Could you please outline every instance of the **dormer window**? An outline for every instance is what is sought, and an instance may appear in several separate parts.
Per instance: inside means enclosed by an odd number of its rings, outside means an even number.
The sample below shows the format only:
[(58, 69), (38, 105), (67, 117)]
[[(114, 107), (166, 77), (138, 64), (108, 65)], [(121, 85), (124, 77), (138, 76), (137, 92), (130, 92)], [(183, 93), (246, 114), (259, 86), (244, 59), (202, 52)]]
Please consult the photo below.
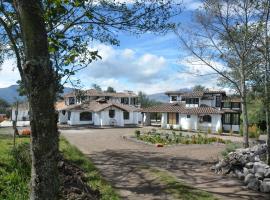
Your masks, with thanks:
[(69, 97), (69, 105), (71, 105), (75, 104), (75, 98), (73, 97)]
[(186, 99), (186, 104), (199, 104), (199, 98), (188, 98), (190, 99)]
[(177, 101), (177, 96), (171, 96), (171, 101)]

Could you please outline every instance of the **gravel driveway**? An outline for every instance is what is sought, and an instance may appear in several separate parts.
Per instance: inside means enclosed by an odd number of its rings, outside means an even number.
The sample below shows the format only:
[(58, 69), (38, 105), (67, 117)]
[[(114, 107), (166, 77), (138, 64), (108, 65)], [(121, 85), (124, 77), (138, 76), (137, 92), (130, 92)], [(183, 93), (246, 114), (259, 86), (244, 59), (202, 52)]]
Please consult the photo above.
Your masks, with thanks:
[(110, 182), (119, 192), (120, 196), (124, 199), (133, 200), (161, 200), (172, 199), (169, 194), (162, 192), (162, 185), (156, 184), (154, 178), (145, 173), (140, 167), (145, 166), (157, 167), (168, 172), (179, 179), (185, 181), (193, 186), (207, 191), (212, 193), (220, 199), (270, 199), (270, 197), (246, 190), (239, 180), (217, 175), (209, 171), (210, 163), (217, 159), (220, 152), (226, 147), (222, 144), (208, 145), (178, 145), (159, 148), (153, 146), (135, 142), (126, 139), (121, 136), (133, 135), (135, 129), (127, 128), (114, 129), (88, 129), (66, 130), (61, 130), (61, 134), (68, 139), (70, 143), (78, 147), (84, 154), (88, 155), (99, 169), (106, 180)]

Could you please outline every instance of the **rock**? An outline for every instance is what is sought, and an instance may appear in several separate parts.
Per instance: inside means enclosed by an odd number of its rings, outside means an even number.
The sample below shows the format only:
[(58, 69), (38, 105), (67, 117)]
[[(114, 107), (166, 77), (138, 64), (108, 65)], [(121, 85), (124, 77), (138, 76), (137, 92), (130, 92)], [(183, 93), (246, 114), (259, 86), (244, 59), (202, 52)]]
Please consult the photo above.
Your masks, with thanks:
[(247, 187), (252, 190), (257, 191), (260, 189), (260, 182), (257, 178), (253, 177), (255, 178), (251, 178), (248, 183)]
[(266, 169), (264, 173), (264, 177), (266, 178), (270, 178), (270, 169)]
[(264, 176), (264, 173), (262, 172), (257, 172), (256, 174), (255, 172), (255, 177), (260, 180), (263, 180)]
[(260, 160), (259, 156), (258, 155), (254, 157), (254, 161), (257, 162), (261, 161)]
[(255, 162), (253, 166), (254, 173), (261, 172), (263, 172), (264, 174), (265, 170), (266, 164), (261, 162)]
[(244, 183), (247, 185), (251, 180), (255, 178), (255, 175), (253, 174), (249, 174), (247, 175), (246, 175), (244, 179)]
[(260, 191), (266, 193), (270, 193), (270, 179), (264, 179), (261, 184), (260, 187)]
[(245, 167), (249, 169), (252, 169), (254, 164), (253, 162), (249, 162), (247, 163), (246, 163)]
[(244, 180), (245, 176), (244, 173), (239, 170), (235, 170), (235, 173), (239, 179)]
[(248, 176), (246, 175), (250, 173), (248, 168), (244, 167), (243, 170), (243, 171), (244, 176)]

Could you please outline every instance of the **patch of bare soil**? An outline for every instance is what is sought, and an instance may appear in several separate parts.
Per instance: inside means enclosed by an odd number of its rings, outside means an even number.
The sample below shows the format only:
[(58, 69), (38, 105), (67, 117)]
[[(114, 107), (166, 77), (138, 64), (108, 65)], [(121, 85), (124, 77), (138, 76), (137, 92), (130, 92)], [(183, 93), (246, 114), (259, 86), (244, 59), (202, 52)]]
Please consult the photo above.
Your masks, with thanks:
[(61, 184), (60, 189), (60, 199), (67, 200), (95, 200), (100, 199), (100, 195), (99, 191), (95, 191), (91, 189), (87, 183), (87, 178), (85, 175), (84, 171), (80, 168), (67, 160), (61, 158), (58, 165)]

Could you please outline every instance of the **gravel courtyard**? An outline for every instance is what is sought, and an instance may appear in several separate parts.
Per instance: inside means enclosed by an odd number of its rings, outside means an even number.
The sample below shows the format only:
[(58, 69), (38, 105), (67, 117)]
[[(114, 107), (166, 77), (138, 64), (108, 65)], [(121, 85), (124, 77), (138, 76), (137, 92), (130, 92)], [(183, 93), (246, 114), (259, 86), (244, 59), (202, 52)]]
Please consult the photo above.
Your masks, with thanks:
[(161, 200), (172, 199), (171, 195), (163, 192), (164, 185), (158, 184), (156, 180), (144, 170), (141, 169), (145, 166), (156, 167), (167, 172), (171, 175), (197, 188), (210, 192), (220, 199), (269, 199), (270, 197), (246, 190), (243, 185), (239, 180), (217, 175), (209, 171), (210, 163), (217, 159), (221, 151), (226, 147), (222, 144), (204, 145), (179, 145), (160, 148), (127, 140), (123, 136), (133, 135), (135, 129), (129, 128), (121, 128), (117, 129), (93, 129), (61, 130), (61, 134), (68, 139), (70, 143), (76, 146), (93, 161), (101, 172), (105, 179), (109, 181), (119, 192), (120, 196), (124, 199), (137, 200), (141, 199), (148, 200)]

